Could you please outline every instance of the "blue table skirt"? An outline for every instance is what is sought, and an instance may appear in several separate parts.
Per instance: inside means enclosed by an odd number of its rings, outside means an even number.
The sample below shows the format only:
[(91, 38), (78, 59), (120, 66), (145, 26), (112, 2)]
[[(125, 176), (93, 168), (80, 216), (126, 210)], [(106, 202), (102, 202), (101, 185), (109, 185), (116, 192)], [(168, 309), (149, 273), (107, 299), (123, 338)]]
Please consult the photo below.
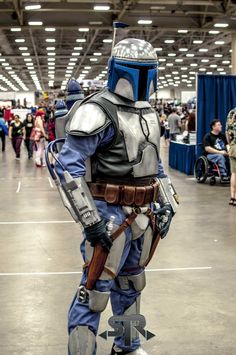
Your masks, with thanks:
[(194, 173), (194, 164), (196, 159), (195, 148), (196, 150), (196, 145), (192, 145), (174, 142), (175, 141), (171, 141), (170, 143), (169, 152), (169, 166), (174, 169), (175, 169), (188, 175), (193, 175)]

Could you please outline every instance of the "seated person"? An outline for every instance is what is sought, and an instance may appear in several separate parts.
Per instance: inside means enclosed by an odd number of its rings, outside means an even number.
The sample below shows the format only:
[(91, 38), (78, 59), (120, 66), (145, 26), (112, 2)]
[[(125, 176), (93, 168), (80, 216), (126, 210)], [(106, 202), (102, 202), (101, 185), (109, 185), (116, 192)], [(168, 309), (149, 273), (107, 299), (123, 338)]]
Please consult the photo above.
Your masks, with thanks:
[(204, 136), (203, 141), (204, 150), (208, 160), (218, 165), (220, 172), (222, 181), (229, 181), (228, 172), (229, 171), (228, 166), (228, 155), (226, 146), (227, 144), (226, 136), (222, 132), (222, 125), (219, 119), (213, 119), (210, 124), (211, 131)]

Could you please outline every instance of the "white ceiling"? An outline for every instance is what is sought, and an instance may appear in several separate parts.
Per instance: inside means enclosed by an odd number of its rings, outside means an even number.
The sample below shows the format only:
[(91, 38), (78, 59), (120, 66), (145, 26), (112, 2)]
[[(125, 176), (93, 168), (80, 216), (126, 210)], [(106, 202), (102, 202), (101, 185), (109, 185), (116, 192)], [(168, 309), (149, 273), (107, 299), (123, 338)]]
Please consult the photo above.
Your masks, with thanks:
[[(133, 37), (140, 38), (150, 41), (157, 50), (159, 61), (159, 86), (164, 88), (176, 86), (192, 88), (195, 84), (195, 73), (202, 72), (222, 73), (231, 74), (231, 33), (236, 31), (236, 1), (228, 0), (204, 0), (200, 1), (190, 0), (84, 0), (80, 1), (70, 0), (33, 1), (7, 0), (0, 0), (0, 91), (7, 90), (48, 90), (50, 84), (52, 88), (59, 89), (64, 86), (69, 77), (93, 79), (97, 78), (106, 79), (106, 67), (111, 49), (111, 43), (104, 43), (103, 40), (111, 40), (113, 30), (112, 23), (116, 20), (124, 22), (130, 26), (125, 29), (118, 30), (117, 41), (126, 37)], [(108, 5), (110, 10), (98, 11), (94, 10), (95, 5)], [(41, 8), (37, 10), (26, 10), (25, 5), (40, 4)], [(153, 21), (148, 25), (141, 25), (137, 23), (141, 19)], [(215, 28), (216, 23), (225, 23), (229, 26), (223, 28)], [(29, 25), (29, 21), (42, 21), (42, 25)], [(50, 32), (46, 31), (48, 27), (56, 29)], [(80, 28), (87, 28), (87, 32), (81, 32)], [(174, 43), (165, 43), (166, 40), (174, 40)], [(48, 38), (56, 42), (45, 42)], [(18, 33), (11, 30), (18, 27)], [(187, 30), (180, 34), (178, 30)], [(220, 33), (208, 33), (213, 30)], [(25, 42), (15, 42), (20, 39)], [(193, 43), (197, 40), (203, 43)]]

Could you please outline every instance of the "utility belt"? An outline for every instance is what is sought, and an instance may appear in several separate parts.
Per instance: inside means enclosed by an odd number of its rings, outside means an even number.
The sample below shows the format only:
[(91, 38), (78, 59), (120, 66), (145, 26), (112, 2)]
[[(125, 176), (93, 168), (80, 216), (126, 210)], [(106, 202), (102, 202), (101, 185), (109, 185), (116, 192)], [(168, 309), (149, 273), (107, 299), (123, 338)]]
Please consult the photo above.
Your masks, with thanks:
[(133, 206), (138, 207), (156, 201), (157, 199), (159, 188), (159, 182), (154, 180), (152, 184), (145, 186), (134, 186), (103, 183), (88, 183), (88, 186), (93, 197), (93, 198), (105, 201), (111, 204), (117, 204), (127, 206)]

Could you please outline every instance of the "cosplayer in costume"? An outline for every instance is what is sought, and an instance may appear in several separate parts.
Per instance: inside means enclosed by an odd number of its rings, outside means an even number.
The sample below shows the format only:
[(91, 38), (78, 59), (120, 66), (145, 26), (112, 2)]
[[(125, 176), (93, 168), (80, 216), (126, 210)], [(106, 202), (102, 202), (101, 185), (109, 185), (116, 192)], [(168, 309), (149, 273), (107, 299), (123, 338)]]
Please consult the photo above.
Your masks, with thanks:
[[(160, 125), (155, 111), (148, 102), (150, 95), (157, 90), (157, 59), (155, 51), (149, 42), (132, 38), (120, 41), (113, 49), (109, 63), (107, 88), (73, 105), (69, 112), (69, 120), (67, 124), (67, 136), (54, 169), (49, 164), (49, 170), (57, 185), (64, 204), (69, 210), (75, 221), (80, 223), (84, 229), (81, 250), (84, 261), (84, 269), (80, 285), (69, 310), (69, 355), (96, 355), (96, 338), (101, 314), (110, 299), (114, 315), (132, 315), (140, 313), (140, 295), (146, 284), (145, 275), (145, 267), (151, 259), (159, 239), (165, 237), (176, 209), (175, 191), (169, 180), (163, 172), (160, 156)], [(123, 337), (115, 338), (111, 351), (111, 355), (118, 354), (143, 355), (147, 353), (141, 348), (139, 337), (135, 333), (131, 345), (127, 347)]]

